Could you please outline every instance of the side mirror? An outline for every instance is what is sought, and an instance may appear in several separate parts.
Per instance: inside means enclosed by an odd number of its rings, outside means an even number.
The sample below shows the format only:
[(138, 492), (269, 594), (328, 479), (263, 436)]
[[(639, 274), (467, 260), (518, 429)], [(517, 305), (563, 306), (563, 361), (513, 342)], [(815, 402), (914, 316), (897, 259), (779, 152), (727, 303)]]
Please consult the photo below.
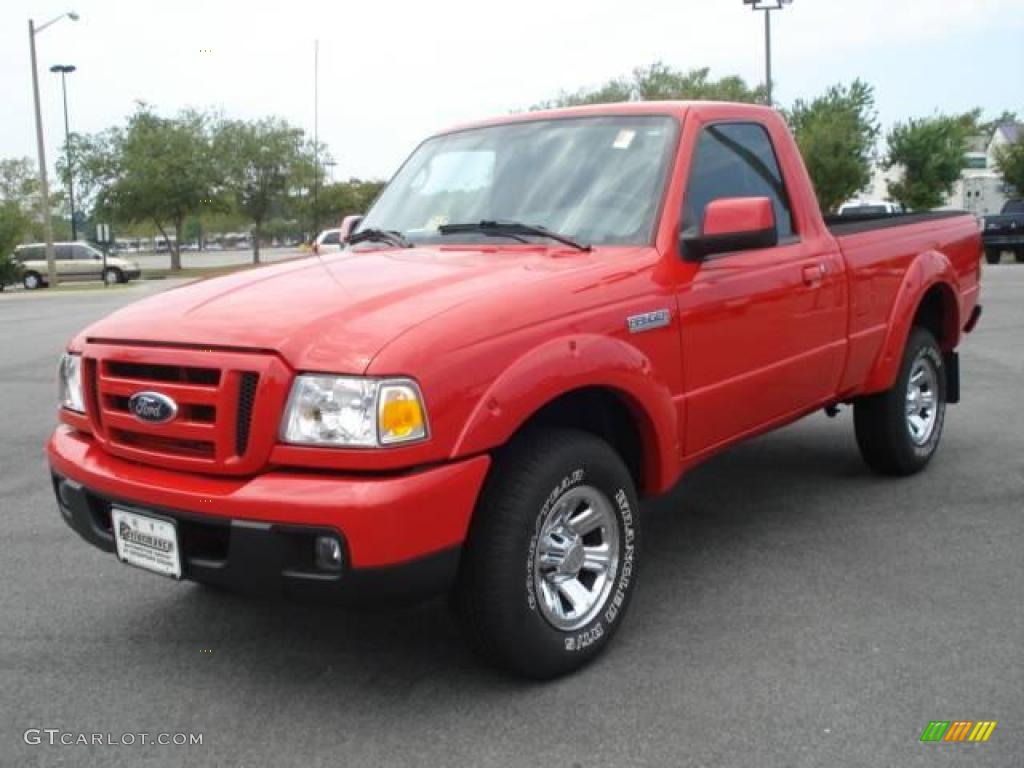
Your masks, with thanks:
[(706, 207), (700, 233), (695, 235), (692, 231), (684, 231), (680, 237), (680, 248), (685, 260), (699, 261), (713, 254), (772, 247), (778, 244), (778, 232), (772, 202), (768, 197), (749, 197), (745, 198), (723, 198), (712, 201)]
[(340, 235), (339, 239), (342, 244), (346, 243), (350, 235), (357, 229), (363, 218), (362, 214), (345, 216), (340, 227)]

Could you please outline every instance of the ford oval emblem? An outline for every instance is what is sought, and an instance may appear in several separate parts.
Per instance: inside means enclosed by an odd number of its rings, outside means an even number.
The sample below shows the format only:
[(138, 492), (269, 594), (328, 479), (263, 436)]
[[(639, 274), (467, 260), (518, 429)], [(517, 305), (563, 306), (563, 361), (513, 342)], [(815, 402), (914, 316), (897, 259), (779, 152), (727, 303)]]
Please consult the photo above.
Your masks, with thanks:
[(157, 424), (166, 423), (174, 419), (178, 412), (177, 403), (169, 397), (161, 393), (149, 391), (135, 393), (129, 400), (129, 410), (136, 418), (144, 422)]

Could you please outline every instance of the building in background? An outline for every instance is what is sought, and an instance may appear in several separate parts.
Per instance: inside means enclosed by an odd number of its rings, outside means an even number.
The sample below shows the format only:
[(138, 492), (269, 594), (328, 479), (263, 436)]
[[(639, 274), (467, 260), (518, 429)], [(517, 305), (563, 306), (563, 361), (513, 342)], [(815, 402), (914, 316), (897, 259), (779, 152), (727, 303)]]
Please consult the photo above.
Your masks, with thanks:
[(1024, 137), (1024, 125), (1016, 123), (1005, 123), (998, 126), (992, 135), (972, 137), (964, 162), (961, 178), (956, 184), (946, 207), (970, 211), (980, 216), (999, 213), (1013, 192), (1004, 181), (998, 171), (996, 157), (999, 149)]
[[(1024, 138), (1024, 123), (1005, 123), (998, 126), (991, 136), (983, 135), (971, 137), (965, 154), (961, 175), (943, 207), (947, 209), (965, 210), (980, 216), (999, 213), (1007, 200), (1016, 193), (1005, 183), (997, 168), (996, 155), (998, 149)], [(876, 163), (870, 184), (855, 199), (883, 201), (890, 200), (888, 184), (902, 178), (902, 169), (898, 166), (888, 170)]]

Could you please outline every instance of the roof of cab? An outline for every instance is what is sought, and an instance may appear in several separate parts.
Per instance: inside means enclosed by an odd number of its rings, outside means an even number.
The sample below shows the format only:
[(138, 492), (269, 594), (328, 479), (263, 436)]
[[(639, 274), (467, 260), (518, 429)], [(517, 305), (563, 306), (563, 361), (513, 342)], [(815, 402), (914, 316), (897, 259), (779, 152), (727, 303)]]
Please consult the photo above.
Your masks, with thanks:
[(676, 117), (680, 122), (690, 111), (699, 112), (711, 109), (720, 111), (724, 108), (737, 108), (750, 115), (775, 112), (768, 106), (745, 103), (697, 101), (635, 101), (597, 104), (522, 112), (459, 124), (441, 131), (437, 135), (452, 133), (489, 126), (550, 119), (560, 119), (578, 117), (612, 116), (621, 115), (660, 115)]

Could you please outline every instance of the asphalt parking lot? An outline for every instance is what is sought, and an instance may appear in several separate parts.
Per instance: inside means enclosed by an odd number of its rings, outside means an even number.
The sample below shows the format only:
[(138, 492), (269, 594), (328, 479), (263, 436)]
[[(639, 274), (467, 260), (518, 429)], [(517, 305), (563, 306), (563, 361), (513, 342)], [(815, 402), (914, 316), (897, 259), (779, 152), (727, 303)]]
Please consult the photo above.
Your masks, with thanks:
[[(858, 457), (848, 410), (832, 421), (822, 414), (738, 448), (693, 471), (671, 495), (647, 504), (642, 521), (646, 545), (639, 592), (618, 640), (597, 664), (563, 681), (537, 685), (503, 677), (479, 665), (464, 647), (441, 601), (390, 613), (351, 613), (308, 606), (265, 604), (180, 584), (130, 568), (85, 544), (59, 519), (41, 448), (54, 423), (54, 373), (57, 356), (73, 331), (157, 286), (142, 284), (106, 295), (101, 291), (54, 297), (0, 297), (0, 617), (1, 765), (600, 766), (1000, 766), (1021, 766), (1024, 749), (1024, 415), (1020, 396), (1024, 365), (1024, 266), (1006, 264), (985, 270), (984, 319), (962, 349), (964, 402), (948, 412), (942, 449), (926, 473), (903, 481), (869, 475)], [(202, 746), (57, 746), (25, 744), (23, 732), (31, 728), (90, 733), (202, 733)], [(997, 720), (987, 744), (919, 743), (930, 720)]]

